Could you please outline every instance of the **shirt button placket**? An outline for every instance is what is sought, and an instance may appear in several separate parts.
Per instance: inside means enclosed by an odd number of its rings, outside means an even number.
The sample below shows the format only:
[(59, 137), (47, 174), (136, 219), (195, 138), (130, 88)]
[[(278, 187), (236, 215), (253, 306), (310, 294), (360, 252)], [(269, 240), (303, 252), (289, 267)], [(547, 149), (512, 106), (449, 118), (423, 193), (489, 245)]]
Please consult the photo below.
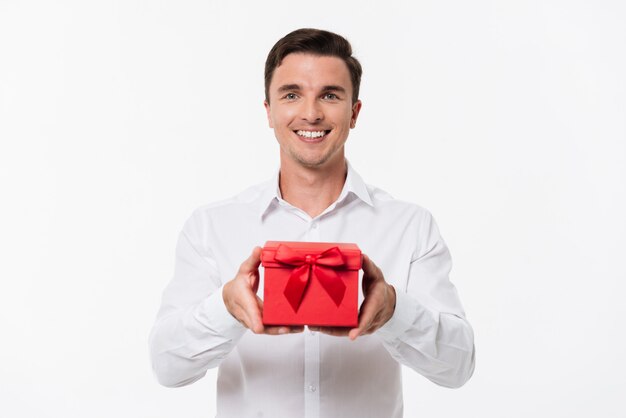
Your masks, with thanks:
[[(304, 385), (305, 411), (305, 418), (320, 418), (320, 394), (319, 385), (320, 349), (319, 351), (320, 338), (319, 333), (309, 331), (305, 333), (305, 358)], [(320, 226), (318, 220), (310, 220), (306, 235), (306, 239), (311, 242), (320, 242)]]
[(305, 332), (304, 383), (305, 418), (320, 418), (320, 413), (319, 377), (319, 369), (320, 365), (319, 356), (319, 333)]
[(320, 242), (320, 231), (319, 222), (320, 221), (314, 220), (310, 222), (309, 227), (307, 233), (308, 238), (307, 239), (312, 242)]

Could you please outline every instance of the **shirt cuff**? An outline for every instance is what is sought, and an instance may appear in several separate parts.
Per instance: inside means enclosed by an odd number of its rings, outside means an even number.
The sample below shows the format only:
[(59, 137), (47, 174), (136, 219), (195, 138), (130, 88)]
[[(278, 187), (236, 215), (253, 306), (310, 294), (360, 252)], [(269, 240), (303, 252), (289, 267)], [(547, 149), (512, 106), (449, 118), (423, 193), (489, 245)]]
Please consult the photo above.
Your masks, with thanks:
[(242, 337), (247, 329), (246, 327), (230, 314), (225, 305), (222, 294), (223, 290), (223, 284), (200, 304), (196, 313), (196, 317), (198, 321), (211, 330), (214, 335), (218, 335), (224, 338), (235, 341)]
[(375, 333), (384, 340), (390, 341), (398, 338), (406, 331), (413, 326), (417, 312), (423, 309), (413, 298), (406, 293), (398, 290), (394, 287), (396, 294), (396, 303), (394, 312), (391, 318), (380, 328)]

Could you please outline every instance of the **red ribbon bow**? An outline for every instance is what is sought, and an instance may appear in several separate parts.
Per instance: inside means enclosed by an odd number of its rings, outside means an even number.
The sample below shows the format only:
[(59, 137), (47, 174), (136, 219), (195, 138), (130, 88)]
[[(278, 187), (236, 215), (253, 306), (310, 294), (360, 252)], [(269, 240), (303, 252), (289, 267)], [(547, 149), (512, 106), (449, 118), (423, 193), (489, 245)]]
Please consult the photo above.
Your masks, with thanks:
[(288, 246), (280, 244), (277, 249), (274, 257), (275, 261), (292, 266), (296, 267), (291, 274), (284, 291), (285, 296), (295, 311), (297, 312), (312, 274), (318, 279), (322, 286), (334, 301), (338, 307), (345, 296), (346, 286), (334, 270), (345, 265), (344, 257), (338, 247), (333, 247), (317, 255), (301, 255)]

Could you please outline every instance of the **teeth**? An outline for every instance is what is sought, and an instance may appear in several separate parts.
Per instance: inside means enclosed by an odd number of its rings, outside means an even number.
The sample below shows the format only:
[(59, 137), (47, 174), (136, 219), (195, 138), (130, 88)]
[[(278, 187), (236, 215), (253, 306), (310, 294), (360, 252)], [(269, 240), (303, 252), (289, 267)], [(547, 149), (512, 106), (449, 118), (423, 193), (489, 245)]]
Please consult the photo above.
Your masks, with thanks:
[(301, 136), (309, 138), (318, 138), (323, 136), (327, 133), (324, 131), (312, 131), (298, 130), (296, 133)]

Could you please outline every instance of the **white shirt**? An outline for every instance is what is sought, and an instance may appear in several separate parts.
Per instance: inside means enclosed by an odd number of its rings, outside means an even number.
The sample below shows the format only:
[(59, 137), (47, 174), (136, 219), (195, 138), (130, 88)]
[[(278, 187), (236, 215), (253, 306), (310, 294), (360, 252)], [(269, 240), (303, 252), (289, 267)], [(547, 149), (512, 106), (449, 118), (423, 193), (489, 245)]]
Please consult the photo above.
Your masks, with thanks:
[[(451, 257), (431, 214), (419, 206), (395, 200), (382, 190), (367, 185), (348, 163), (346, 182), (337, 200), (316, 218), (282, 200), (278, 185), (278, 172), (271, 181), (253, 187), (230, 199), (198, 208), (186, 222), (178, 239), (174, 277), (163, 293), (162, 305), (150, 337), (150, 345), (153, 368), (160, 383), (172, 387), (190, 384), (204, 376), (209, 368), (219, 367), (217, 387), (217, 417), (313, 418), (325, 417), (401, 417), (403, 409), (401, 371), (402, 363), (443, 387), (459, 387), (469, 379), (474, 369), (473, 332), (465, 316), (455, 288), (448, 278), (451, 267)], [(250, 254), (254, 246), (262, 246), (267, 240), (338, 242), (356, 243), (381, 269), (386, 279), (396, 289), (396, 307), (392, 318), (374, 334), (351, 341), (346, 337), (335, 337), (306, 330), (302, 333), (276, 336), (257, 335), (246, 329), (226, 309), (222, 296), (222, 285), (235, 277), (240, 265)], [(263, 288), (261, 268), (260, 297)]]

